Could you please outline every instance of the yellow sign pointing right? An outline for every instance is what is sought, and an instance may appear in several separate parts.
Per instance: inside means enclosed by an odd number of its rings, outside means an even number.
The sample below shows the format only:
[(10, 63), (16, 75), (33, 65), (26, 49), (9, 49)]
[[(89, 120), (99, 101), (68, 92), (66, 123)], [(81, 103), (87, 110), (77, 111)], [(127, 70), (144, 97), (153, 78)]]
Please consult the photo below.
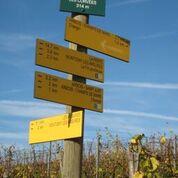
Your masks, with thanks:
[(38, 120), (35, 120), (30, 122), (29, 135), (29, 144), (35, 144), (39, 143), (52, 141), (66, 139), (73, 138), (82, 137), (82, 126), (83, 120), (82, 122), (83, 111), (79, 111), (71, 114), (65, 114), (57, 116), (47, 118)]

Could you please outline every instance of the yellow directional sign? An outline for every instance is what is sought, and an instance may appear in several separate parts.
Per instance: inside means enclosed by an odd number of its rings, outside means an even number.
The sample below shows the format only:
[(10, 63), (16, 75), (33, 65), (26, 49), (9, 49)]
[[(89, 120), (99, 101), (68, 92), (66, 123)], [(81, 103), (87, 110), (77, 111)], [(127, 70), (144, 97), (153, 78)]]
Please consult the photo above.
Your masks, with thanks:
[(37, 98), (63, 104), (77, 107), (91, 110), (99, 112), (103, 112), (103, 89), (102, 89), (88, 85), (82, 83), (64, 79), (62, 78), (47, 74), (40, 72), (36, 72), (35, 75), (35, 88), (34, 97)]
[(115, 58), (122, 60), (126, 62), (129, 62), (130, 54), (130, 41), (128, 41), (128, 40), (108, 32), (104, 31), (100, 29), (89, 25), (68, 17), (66, 21), (66, 23), (65, 40), (84, 46), (91, 49), (108, 55)]
[(51, 117), (38, 120), (35, 120), (30, 122), (29, 135), (29, 143), (32, 144), (46, 142), (58, 140), (73, 138), (82, 137), (83, 133), (82, 132), (82, 125), (83, 123), (82, 118), (83, 112), (81, 111), (77, 112), (75, 112), (70, 115), (71, 114), (65, 114)]
[(86, 78), (102, 82), (104, 82), (104, 60), (99, 58), (94, 57), (80, 52), (63, 47), (40, 39), (37, 40), (36, 53), (36, 63), (37, 65), (45, 67), (64, 72), (80, 76)]

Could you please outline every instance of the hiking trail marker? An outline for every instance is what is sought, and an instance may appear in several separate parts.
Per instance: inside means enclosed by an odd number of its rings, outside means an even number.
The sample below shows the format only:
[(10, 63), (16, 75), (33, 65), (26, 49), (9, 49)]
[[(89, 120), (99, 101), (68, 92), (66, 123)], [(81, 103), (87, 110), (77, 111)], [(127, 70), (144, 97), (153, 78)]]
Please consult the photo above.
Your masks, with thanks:
[(108, 32), (104, 31), (100, 29), (89, 25), (68, 17), (66, 20), (66, 24), (65, 39), (66, 40), (73, 43), (81, 45), (93, 50), (97, 51), (115, 58), (122, 60), (126, 62), (129, 62), (130, 54), (130, 41), (128, 40)]
[(83, 112), (81, 111), (77, 112), (73, 112), (70, 116), (70, 114), (67, 114), (59, 115), (47, 118), (36, 120), (34, 120), (30, 122), (29, 133), (29, 143), (31, 144), (35, 144), (40, 143), (53, 141), (65, 139), (81, 137), (82, 135), (82, 118)]
[(36, 65), (37, 65), (64, 72), (71, 74), (73, 74), (93, 80), (101, 82), (104, 82), (104, 60), (96, 57), (92, 56), (67, 48), (61, 46), (56, 44), (52, 43), (39, 39), (37, 39), (36, 46)]
[(81, 14), (85, 14), (101, 16), (105, 16), (105, 0), (61, 0), (60, 9), (61, 11), (72, 12), (76, 12)]
[(36, 72), (35, 75), (35, 88), (34, 97), (37, 98), (62, 104), (73, 106), (85, 109), (87, 109), (99, 112), (103, 112), (103, 89), (80, 83), (80, 82), (73, 81), (65, 79), (44, 73), (40, 72)]

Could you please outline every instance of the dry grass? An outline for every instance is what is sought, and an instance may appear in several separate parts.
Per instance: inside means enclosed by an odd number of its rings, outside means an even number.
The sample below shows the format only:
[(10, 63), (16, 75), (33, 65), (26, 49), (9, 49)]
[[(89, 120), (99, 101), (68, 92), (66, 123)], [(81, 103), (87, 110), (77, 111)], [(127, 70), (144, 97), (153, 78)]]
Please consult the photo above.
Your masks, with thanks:
[[(57, 143), (53, 143), (51, 151), (48, 147), (42, 147), (37, 152), (37, 149), (33, 147), (27, 150), (23, 150), (19, 151), (13, 146), (8, 147), (0, 146), (0, 178), (6, 178), (4, 177), (13, 178), (45, 178), (49, 177), (60, 178), (61, 176), (63, 153), (63, 147)], [(101, 139), (99, 146), (100, 159), (99, 168), (99, 178), (125, 178), (129, 177), (129, 172), (127, 152), (127, 145), (124, 145), (117, 136), (112, 136), (107, 130), (106, 134), (105, 139)], [(177, 150), (173, 149), (173, 140), (169, 138), (163, 148), (156, 140), (159, 140), (159, 138), (149, 138), (145, 143), (151, 152), (157, 155), (162, 162), (165, 162), (165, 159), (169, 160), (168, 165), (163, 164), (162, 167), (163, 175), (166, 170), (167, 166), (170, 164), (177, 166)], [(85, 149), (83, 157), (83, 178), (94, 178), (96, 175), (96, 146), (95, 142), (89, 142), (85, 144)]]

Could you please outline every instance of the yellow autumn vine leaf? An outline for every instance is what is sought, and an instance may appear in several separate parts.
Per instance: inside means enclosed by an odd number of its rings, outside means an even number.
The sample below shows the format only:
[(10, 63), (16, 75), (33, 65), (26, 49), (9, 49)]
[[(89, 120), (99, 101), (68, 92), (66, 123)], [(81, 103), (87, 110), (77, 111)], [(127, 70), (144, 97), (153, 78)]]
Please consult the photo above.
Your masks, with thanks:
[(141, 172), (136, 172), (133, 178), (143, 178), (144, 176), (145, 175)]
[(159, 165), (159, 162), (155, 157), (152, 157), (150, 158), (152, 165), (153, 168), (152, 171), (158, 170), (157, 169)]
[(162, 136), (160, 139), (161, 144), (165, 144), (166, 143), (166, 139), (165, 136)]
[(100, 169), (97, 171), (102, 172), (103, 171), (102, 168), (98, 168)]
[(137, 143), (136, 139), (132, 138), (130, 141), (131, 144), (137, 144)]
[(131, 144), (138, 144), (140, 142), (138, 141), (142, 141), (141, 140), (144, 136), (144, 134), (140, 134), (142, 135), (137, 135), (133, 137), (130, 141)]

